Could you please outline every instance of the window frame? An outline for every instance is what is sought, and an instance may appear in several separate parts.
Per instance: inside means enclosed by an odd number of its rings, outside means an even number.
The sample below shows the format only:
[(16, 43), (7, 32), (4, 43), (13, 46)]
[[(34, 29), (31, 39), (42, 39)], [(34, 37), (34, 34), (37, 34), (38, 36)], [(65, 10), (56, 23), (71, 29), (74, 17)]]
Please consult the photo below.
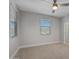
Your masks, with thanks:
[[(48, 35), (51, 33), (50, 30), (51, 32), (50, 28), (51, 30), (50, 21), (47, 19), (41, 19), (40, 22), (40, 34), (43, 35)], [(49, 25), (47, 26), (41, 26), (41, 21), (48, 21)], [(43, 27), (47, 27), (46, 31), (47, 29), (48, 31), (48, 33), (43, 34), (42, 31), (43, 33)]]

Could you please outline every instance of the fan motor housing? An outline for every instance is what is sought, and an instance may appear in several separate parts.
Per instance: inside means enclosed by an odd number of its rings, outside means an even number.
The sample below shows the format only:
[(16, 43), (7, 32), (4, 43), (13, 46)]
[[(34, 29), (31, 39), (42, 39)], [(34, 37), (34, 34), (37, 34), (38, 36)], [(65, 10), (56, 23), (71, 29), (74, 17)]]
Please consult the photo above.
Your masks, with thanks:
[(58, 8), (58, 4), (54, 3), (53, 6), (57, 6)]

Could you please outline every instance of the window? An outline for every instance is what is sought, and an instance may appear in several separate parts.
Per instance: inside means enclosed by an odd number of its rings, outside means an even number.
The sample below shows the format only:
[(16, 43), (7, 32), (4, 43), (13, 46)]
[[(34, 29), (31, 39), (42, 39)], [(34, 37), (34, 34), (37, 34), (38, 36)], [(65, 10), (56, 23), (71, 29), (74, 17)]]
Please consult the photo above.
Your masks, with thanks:
[(10, 25), (10, 37), (13, 38), (16, 36), (17, 36), (17, 24), (15, 20), (10, 20), (9, 27)]
[(50, 24), (48, 20), (40, 20), (40, 33), (44, 35), (46, 35), (50, 34)]

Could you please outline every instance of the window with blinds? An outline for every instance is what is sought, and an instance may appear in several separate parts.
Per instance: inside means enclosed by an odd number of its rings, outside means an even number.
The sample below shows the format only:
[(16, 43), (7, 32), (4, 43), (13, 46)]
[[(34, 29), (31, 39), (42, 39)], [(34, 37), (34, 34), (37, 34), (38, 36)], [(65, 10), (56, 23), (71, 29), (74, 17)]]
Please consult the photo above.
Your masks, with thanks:
[(50, 33), (50, 22), (47, 20), (40, 20), (40, 33), (44, 35), (49, 35)]

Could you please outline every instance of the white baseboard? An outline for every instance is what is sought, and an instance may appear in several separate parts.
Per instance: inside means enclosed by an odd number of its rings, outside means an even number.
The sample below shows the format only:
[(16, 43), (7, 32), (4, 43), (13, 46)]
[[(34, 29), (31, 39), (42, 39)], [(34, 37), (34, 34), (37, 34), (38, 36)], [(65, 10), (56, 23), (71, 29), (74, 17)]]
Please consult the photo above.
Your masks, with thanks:
[(21, 48), (17, 48), (15, 52), (14, 52), (10, 58), (11, 59), (13, 59), (17, 53), (20, 49)]
[(37, 44), (28, 45), (24, 45), (17, 48), (16, 50), (10, 58), (11, 59), (13, 59), (17, 53), (21, 48), (27, 48), (37, 46), (46, 45), (51, 44), (62, 43), (59, 41), (53, 41), (55, 42), (50, 42)]
[(60, 43), (60, 41), (56, 41), (54, 42), (50, 42), (37, 44), (27, 45), (23, 45), (19, 47), (19, 49), (22, 48), (26, 48), (38, 46), (51, 44)]

